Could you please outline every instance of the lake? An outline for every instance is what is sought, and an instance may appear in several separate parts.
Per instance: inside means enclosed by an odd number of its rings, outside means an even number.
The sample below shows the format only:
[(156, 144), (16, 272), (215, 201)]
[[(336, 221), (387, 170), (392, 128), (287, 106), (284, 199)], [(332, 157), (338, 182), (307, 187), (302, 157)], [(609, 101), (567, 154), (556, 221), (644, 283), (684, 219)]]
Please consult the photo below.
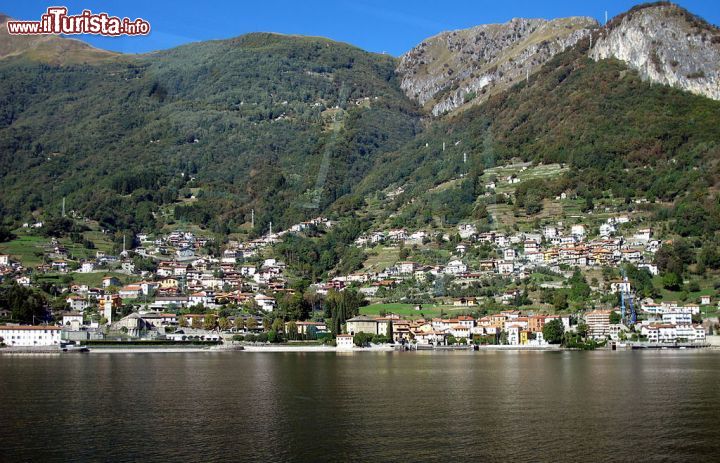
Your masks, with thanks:
[(0, 394), (3, 404), (0, 420), (0, 461), (9, 461), (385, 461), (718, 461), (720, 457), (720, 408), (717, 401), (720, 378), (720, 352), (669, 350), (665, 351), (523, 352), (246, 353), (241, 352), (124, 354), (0, 355)]

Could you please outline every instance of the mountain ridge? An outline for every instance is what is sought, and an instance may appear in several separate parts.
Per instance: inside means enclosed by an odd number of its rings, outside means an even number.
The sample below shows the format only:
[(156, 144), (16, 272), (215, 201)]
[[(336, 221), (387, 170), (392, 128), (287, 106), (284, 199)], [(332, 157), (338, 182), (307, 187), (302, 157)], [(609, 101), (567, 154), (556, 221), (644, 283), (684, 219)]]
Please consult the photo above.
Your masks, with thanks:
[[(504, 86), (432, 117), (435, 102), (428, 98), (423, 109), (404, 87), (398, 59), (327, 39), (269, 33), (252, 33), (229, 39), (196, 43), (121, 59), (51, 65), (19, 54), (0, 61), (0, 177), (2, 222), (16, 223), (57, 214), (61, 195), (78, 214), (98, 220), (105, 229), (136, 231), (188, 222), (222, 234), (243, 232), (256, 237), (273, 223), (275, 231), (322, 213), (341, 216), (357, 214), (374, 195), (391, 187), (407, 191), (394, 196), (427, 205), (426, 211), (411, 209), (422, 220), (438, 209), (453, 220), (482, 216), (479, 197), (487, 194), (477, 185), (483, 169), (519, 159), (524, 162), (560, 165), (561, 180), (536, 185), (520, 199), (517, 211), (534, 218), (539, 200), (568, 187), (589, 202), (611, 195), (616, 199), (647, 195), (667, 202), (683, 200), (683, 188), (714, 190), (720, 174), (716, 169), (717, 141), (711, 136), (714, 123), (720, 124), (717, 102), (664, 86), (651, 85), (631, 66), (613, 57), (596, 61), (589, 57), (602, 31), (582, 28), (593, 25), (588, 18), (569, 24), (518, 20), (498, 35), (520, 56), (498, 46), (486, 55), (497, 63), (521, 62)], [(528, 38), (550, 23), (561, 28), (574, 45), (555, 50), (541, 59), (525, 46)], [(399, 220), (400, 204), (391, 204), (377, 219)], [(623, 168), (644, 179), (631, 189), (622, 178)], [(660, 180), (649, 183), (644, 169), (653, 169)], [(446, 85), (444, 94), (432, 93), (446, 99), (455, 91)], [(436, 198), (434, 187), (448, 184)], [(450, 212), (441, 202), (459, 206)], [(571, 174), (583, 182), (567, 182)], [(542, 44), (541, 34), (531, 43)]]
[(659, 2), (651, 4), (637, 6), (626, 13), (617, 17), (598, 33), (594, 45), (588, 56), (597, 61), (611, 57), (619, 59), (637, 71), (645, 78), (653, 82), (671, 86), (720, 101), (720, 29), (712, 25), (674, 4), (667, 2)]
[(424, 40), (417, 46), (402, 56), (397, 71), (402, 77), (401, 86), (408, 96), (417, 101), (435, 116), (449, 112), (473, 100), (478, 103), (486, 100), (488, 96), (503, 90), (534, 72), (545, 62), (556, 54), (573, 45), (598, 25), (594, 19), (585, 17), (570, 17), (550, 20), (515, 18), (505, 23), (480, 25), (467, 29), (444, 32)]

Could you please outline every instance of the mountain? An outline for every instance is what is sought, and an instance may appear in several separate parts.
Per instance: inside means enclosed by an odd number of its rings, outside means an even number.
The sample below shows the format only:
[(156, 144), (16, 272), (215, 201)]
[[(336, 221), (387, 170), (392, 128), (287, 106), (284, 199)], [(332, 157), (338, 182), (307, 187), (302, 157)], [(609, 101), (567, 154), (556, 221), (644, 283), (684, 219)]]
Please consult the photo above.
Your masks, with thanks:
[(79, 40), (64, 38), (52, 35), (9, 35), (7, 29), (7, 21), (13, 19), (6, 15), (0, 13), (0, 59), (11, 56), (22, 55), (30, 59), (56, 65), (72, 63), (76, 64), (96, 62), (119, 57), (117, 53), (107, 51), (94, 48), (86, 43)]
[(407, 95), (436, 116), (453, 110), (469, 102), (476, 104), (484, 101), (490, 96), (506, 89), (535, 72), (553, 56), (573, 45), (598, 25), (593, 18), (571, 17), (553, 20), (517, 18), (503, 24), (490, 24), (457, 31), (445, 32), (425, 40), (402, 56), (397, 71), (401, 78), (401, 87)]
[(638, 6), (612, 20), (607, 26), (597, 33), (597, 38), (589, 55), (595, 60), (617, 58), (639, 72), (644, 78), (657, 83), (668, 85), (720, 101), (720, 30), (674, 4), (662, 2), (660, 3)]
[(400, 90), (394, 73), (396, 59), (325, 39), (255, 33), (229, 40), (198, 43), (146, 55), (127, 56), (85, 64), (66, 63), (62, 66), (40, 61), (27, 55), (37, 47), (0, 60), (0, 186), (3, 192), (0, 208), (4, 221), (28, 220), (29, 214), (52, 214), (65, 196), (68, 208), (100, 221), (105, 228), (138, 230), (180, 220), (223, 231), (249, 225), (251, 209), (255, 209), (257, 230), (265, 229), (272, 220), (278, 228), (317, 214), (349, 191), (357, 178), (362, 178), (378, 153), (397, 148), (418, 132), (418, 109)]
[[(592, 19), (522, 20), (442, 34), (426, 41), (399, 59), (322, 38), (253, 33), (232, 39), (197, 43), (145, 55), (111, 55), (99, 60), (42, 60), (58, 47), (42, 42), (18, 42), (0, 33), (0, 81), (0, 215), (2, 224), (13, 225), (35, 218), (57, 217), (63, 197), (69, 208), (111, 230), (137, 231), (191, 224), (225, 235), (231, 233), (260, 234), (273, 223), (274, 231), (323, 213), (337, 217), (359, 217), (392, 226), (442, 226), (472, 219), (487, 226), (511, 226), (593, 210), (594, 204), (631, 204), (637, 197), (649, 201), (656, 221), (671, 227), (689, 225), (677, 233), (697, 235), (720, 230), (720, 208), (716, 192), (720, 186), (720, 103), (669, 80), (671, 70), (689, 82), (711, 82), (717, 74), (713, 29), (683, 10), (663, 4), (633, 9), (600, 29)], [(623, 23), (639, 29), (645, 18), (664, 18), (644, 27), (649, 40), (663, 41), (661, 61), (669, 85), (655, 85), (653, 75), (617, 54), (599, 55), (603, 49), (621, 40)], [(505, 165), (521, 163), (544, 176), (528, 177), (495, 195), (484, 188)], [(550, 204), (561, 192), (578, 199), (570, 213)], [(695, 26), (682, 36), (669, 22)], [(75, 56), (94, 56), (94, 49), (81, 47)], [(692, 71), (705, 77), (687, 78)], [(249, 226), (254, 209), (255, 229)]]

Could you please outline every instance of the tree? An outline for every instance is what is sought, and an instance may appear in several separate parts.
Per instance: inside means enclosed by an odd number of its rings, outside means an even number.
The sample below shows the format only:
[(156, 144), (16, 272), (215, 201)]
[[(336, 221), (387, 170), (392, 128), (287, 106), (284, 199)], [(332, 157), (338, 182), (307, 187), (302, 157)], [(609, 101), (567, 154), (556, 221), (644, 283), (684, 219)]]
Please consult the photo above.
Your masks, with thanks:
[(569, 280), (569, 282), (571, 285), (570, 294), (570, 298), (575, 301), (581, 301), (587, 299), (591, 293), (591, 289), (587, 282), (585, 278), (582, 274), (579, 268), (576, 268), (573, 274)]
[(208, 331), (213, 330), (216, 328), (217, 324), (217, 318), (215, 315), (207, 314), (203, 317), (203, 328)]
[(562, 321), (559, 319), (554, 319), (544, 325), (542, 330), (545, 341), (551, 344), (558, 344), (562, 341), (564, 333), (564, 327)]
[(325, 301), (325, 312), (327, 317), (331, 318), (331, 331), (334, 337), (341, 332), (341, 328), (347, 319), (354, 317), (359, 313), (359, 308), (363, 298), (356, 291), (349, 289), (340, 292), (333, 290), (329, 291)]
[(0, 308), (4, 308), (11, 311), (13, 320), (22, 323), (33, 324), (46, 320), (47, 316), (47, 307), (48, 303), (44, 294), (36, 290), (19, 285), (14, 282), (12, 284), (0, 287)]
[(229, 320), (225, 317), (221, 317), (218, 321), (218, 326), (220, 330), (225, 331), (229, 329), (230, 329), (231, 324)]
[(394, 335), (392, 319), (387, 322), (386, 333), (386, 337), (387, 337), (389, 341), (387, 342), (392, 343), (394, 342)]
[(610, 324), (617, 324), (621, 323), (621, 315), (615, 311), (613, 309), (610, 314), (609, 318)]
[(267, 334), (267, 338), (268, 342), (273, 343), (277, 343), (281, 341), (281, 338), (280, 333), (274, 330), (270, 330)]
[(284, 331), (284, 323), (282, 319), (281, 318), (277, 318), (272, 322), (271, 329), (272, 330), (276, 332), (276, 333), (280, 333)]
[(0, 243), (7, 242), (15, 239), (16, 235), (11, 232), (7, 227), (0, 227)]
[(664, 275), (662, 279), (663, 285), (666, 289), (670, 290), (675, 291), (682, 289), (682, 283), (683, 285), (682, 279), (680, 275), (674, 272), (669, 272)]
[(586, 338), (589, 332), (589, 327), (586, 323), (580, 322), (576, 327), (576, 331), (579, 336), (584, 339)]
[(182, 328), (188, 327), (188, 323), (187, 319), (188, 318), (183, 315), (181, 315), (178, 319), (178, 323), (180, 327), (184, 327)]
[(372, 338), (372, 335), (368, 334), (365, 333), (361, 331), (362, 332), (356, 333), (353, 337), (353, 341), (356, 346), (360, 347), (364, 347), (368, 345)]
[(257, 320), (253, 317), (248, 317), (245, 322), (245, 325), (248, 330), (252, 330), (257, 328)]
[(243, 330), (245, 327), (245, 321), (241, 316), (237, 316), (235, 319), (234, 324), (235, 329), (238, 330)]
[(200, 317), (192, 317), (191, 326), (194, 329), (201, 329), (203, 325), (202, 320), (201, 321)]
[(287, 320), (305, 320), (308, 318), (311, 308), (309, 302), (305, 299), (301, 293), (296, 293), (292, 294), (285, 294), (279, 301), (279, 306), (280, 312)]
[(297, 325), (295, 321), (291, 321), (287, 323), (286, 332), (286, 334), (288, 339), (297, 339), (298, 332)]
[(553, 298), (553, 304), (555, 308), (559, 311), (565, 311), (568, 307), (568, 299), (567, 294), (563, 291), (555, 291)]

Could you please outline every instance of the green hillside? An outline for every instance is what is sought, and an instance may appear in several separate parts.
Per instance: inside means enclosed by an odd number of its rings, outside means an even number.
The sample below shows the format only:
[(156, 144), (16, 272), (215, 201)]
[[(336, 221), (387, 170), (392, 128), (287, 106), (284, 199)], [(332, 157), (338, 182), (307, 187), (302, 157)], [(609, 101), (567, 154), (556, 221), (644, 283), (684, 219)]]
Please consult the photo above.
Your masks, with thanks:
[[(617, 60), (590, 61), (587, 38), (554, 58), (528, 79), (476, 106), (439, 119), (430, 118), (405, 97), (397, 84), (396, 59), (325, 39), (257, 33), (229, 40), (198, 43), (152, 54), (105, 59), (94, 64), (54, 64), (39, 59), (36, 51), (0, 59), (0, 216), (4, 224), (16, 226), (34, 216), (45, 220), (59, 215), (62, 197), (70, 209), (108, 229), (134, 231), (159, 229), (166, 225), (191, 224), (222, 234), (243, 231), (254, 235), (267, 230), (271, 220), (277, 230), (319, 214), (354, 215), (383, 226), (449, 226), (471, 218), (487, 229), (500, 219), (507, 227), (564, 214), (591, 212), (596, 204), (628, 204), (638, 199), (647, 200), (648, 215), (681, 236), (713, 236), (720, 226), (717, 196), (720, 102), (645, 81)], [(552, 200), (565, 191), (569, 199), (563, 205)], [(255, 209), (256, 230), (249, 230), (250, 212)], [(519, 183), (503, 184), (506, 175), (517, 176)], [(485, 190), (486, 183), (499, 182), (495, 191)], [(499, 167), (522, 164), (517, 170)]]
[[(394, 79), (395, 59), (324, 39), (254, 33), (231, 40), (197, 43), (162, 52), (113, 60), (93, 65), (51, 65), (23, 55), (0, 60), (0, 189), (0, 215), (8, 224), (28, 220), (30, 215), (57, 216), (63, 195), (69, 207), (111, 229), (147, 230), (173, 220), (189, 221), (225, 233), (249, 221), (251, 208), (256, 210), (256, 230), (265, 230), (270, 220), (280, 227), (319, 213), (337, 198), (349, 192), (358, 178), (362, 178), (377, 154), (400, 147), (419, 131), (417, 109), (403, 96)], [(180, 205), (177, 200), (190, 197), (192, 187), (197, 200)]]
[[(488, 168), (522, 161), (537, 165), (561, 164), (570, 167), (562, 173), (544, 178), (527, 178), (512, 187), (516, 197), (511, 207), (532, 219), (542, 213), (544, 200), (566, 191), (578, 196), (583, 205), (604, 199), (629, 203), (634, 197), (665, 203), (660, 209), (663, 218), (676, 219), (676, 231), (682, 235), (711, 234), (720, 227), (720, 212), (714, 190), (719, 177), (717, 161), (720, 156), (720, 102), (642, 81), (637, 74), (615, 60), (593, 61), (587, 58), (587, 39), (580, 46), (557, 56), (531, 78), (479, 106), (439, 121), (401, 149), (383, 155), (358, 189), (358, 195), (369, 195), (389, 187), (404, 187), (404, 192), (389, 203), (392, 209), (401, 208), (401, 215), (394, 219), (395, 225), (420, 225), (441, 216), (451, 224), (467, 218), (484, 219), (487, 207), (507, 201), (503, 194), (484, 196)], [(449, 188), (436, 187), (448, 183)]]

